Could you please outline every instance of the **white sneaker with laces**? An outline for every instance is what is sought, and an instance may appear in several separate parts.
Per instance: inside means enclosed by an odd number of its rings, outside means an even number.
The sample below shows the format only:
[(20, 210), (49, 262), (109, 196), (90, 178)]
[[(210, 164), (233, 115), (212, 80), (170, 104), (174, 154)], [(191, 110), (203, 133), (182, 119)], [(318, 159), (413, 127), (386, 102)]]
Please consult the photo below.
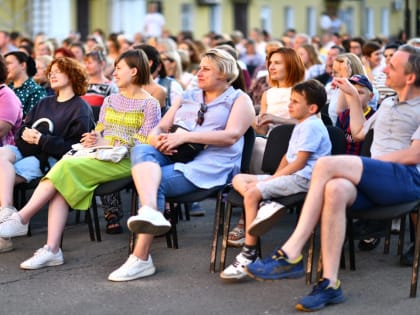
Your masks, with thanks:
[(131, 254), (123, 265), (114, 271), (108, 276), (108, 280), (117, 282), (126, 281), (132, 280), (149, 276), (154, 274), (156, 270), (152, 260), (151, 255), (149, 255), (147, 261), (142, 260), (132, 254)]
[(128, 227), (131, 232), (136, 233), (141, 233), (154, 235), (158, 236), (167, 233), (171, 227), (171, 223), (167, 220), (165, 218), (162, 213), (148, 206), (142, 206), (138, 211), (138, 215), (130, 217), (127, 222)]
[(13, 237), (26, 235), (28, 232), (28, 224), (23, 224), (21, 221), (21, 216), (17, 213), (18, 212), (14, 213), (8, 218), (0, 224), (0, 237), (4, 238), (8, 238)]
[(286, 207), (279, 203), (272, 201), (266, 201), (261, 203), (257, 215), (253, 222), (250, 225), (248, 229), (248, 233), (254, 236), (260, 236), (268, 231), (284, 213), (286, 209)]
[(13, 250), (13, 244), (10, 238), (0, 238), (0, 253), (8, 252)]
[(7, 219), (13, 214), (17, 212), (16, 208), (12, 206), (3, 206), (5, 207), (0, 207), (0, 222), (3, 222)]
[(56, 254), (52, 252), (48, 245), (44, 245), (44, 246), (36, 251), (32, 257), (25, 261), (20, 264), (20, 268), (23, 269), (33, 270), (38, 269), (45, 267), (62, 265), (64, 263), (63, 254), (60, 248)]
[(245, 269), (247, 265), (253, 262), (253, 261), (245, 257), (241, 251), (235, 258), (232, 264), (227, 267), (220, 275), (220, 279), (221, 278), (225, 280), (239, 280), (246, 277), (247, 275)]

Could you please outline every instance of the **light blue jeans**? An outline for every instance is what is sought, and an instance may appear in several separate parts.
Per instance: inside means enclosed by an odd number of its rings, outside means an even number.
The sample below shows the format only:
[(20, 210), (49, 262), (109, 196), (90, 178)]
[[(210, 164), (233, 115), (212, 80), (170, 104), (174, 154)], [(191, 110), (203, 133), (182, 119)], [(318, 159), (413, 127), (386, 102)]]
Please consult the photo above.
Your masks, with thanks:
[[(160, 185), (158, 189), (157, 202), (158, 209), (163, 212), (165, 208), (165, 197), (173, 197), (193, 192), (200, 188), (196, 186), (186, 178), (182, 172), (174, 169), (174, 163), (163, 154), (151, 145), (145, 144), (140, 144), (131, 149), (131, 167), (132, 167), (139, 163), (146, 162), (153, 162), (161, 166), (162, 176)], [(141, 180), (147, 183), (147, 177)]]

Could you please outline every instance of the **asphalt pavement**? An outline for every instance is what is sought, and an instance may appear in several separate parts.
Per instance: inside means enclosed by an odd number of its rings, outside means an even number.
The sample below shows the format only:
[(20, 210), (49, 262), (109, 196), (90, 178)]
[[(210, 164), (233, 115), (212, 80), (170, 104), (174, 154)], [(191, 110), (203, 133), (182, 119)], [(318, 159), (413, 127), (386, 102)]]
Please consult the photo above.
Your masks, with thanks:
[[(46, 210), (34, 217), (32, 235), (14, 239), (15, 251), (0, 254), (0, 314), (133, 314), (300, 314), (294, 308), (297, 299), (311, 290), (304, 279), (285, 280), (274, 282), (260, 282), (249, 279), (236, 283), (223, 283), (217, 273), (209, 273), (209, 259), (215, 201), (209, 200), (202, 203), (207, 212), (205, 217), (192, 217), (190, 221), (181, 221), (178, 226), (179, 250), (168, 249), (164, 238), (156, 238), (151, 253), (158, 272), (154, 276), (129, 282), (113, 283), (107, 280), (108, 274), (121, 265), (128, 256), (128, 230), (119, 235), (108, 235), (102, 232), (103, 242), (90, 242), (87, 224), (75, 224), (74, 213), (70, 214), (63, 241), (64, 265), (31, 271), (20, 270), (18, 265), (46, 242)], [(420, 314), (420, 297), (409, 298), (411, 268), (399, 267), (395, 236), (392, 240), (390, 255), (383, 255), (383, 242), (372, 252), (356, 252), (357, 271), (341, 270), (340, 277), (346, 299), (346, 303), (328, 307), (317, 314), (364, 314)], [(296, 219), (294, 214), (287, 214), (275, 228), (262, 238), (263, 255), (268, 253), (291, 233)], [(129, 196), (125, 192), (123, 196), (125, 213), (129, 213)], [(228, 262), (238, 253), (238, 249), (228, 249)], [(239, 215), (237, 210), (231, 222), (236, 222)], [(102, 229), (106, 226), (101, 216)]]

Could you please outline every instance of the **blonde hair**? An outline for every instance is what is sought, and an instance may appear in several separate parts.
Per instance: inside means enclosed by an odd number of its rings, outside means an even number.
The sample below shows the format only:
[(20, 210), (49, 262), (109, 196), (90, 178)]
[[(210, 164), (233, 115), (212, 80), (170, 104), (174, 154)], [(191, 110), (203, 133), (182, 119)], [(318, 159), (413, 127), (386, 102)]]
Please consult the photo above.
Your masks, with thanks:
[(216, 48), (212, 48), (207, 51), (202, 55), (202, 59), (207, 58), (214, 61), (218, 68), (221, 73), (225, 75), (229, 84), (235, 81), (239, 74), (239, 70), (237, 66), (237, 63), (233, 56), (224, 50)]
[(358, 56), (352, 53), (342, 53), (344, 54), (340, 54), (336, 57), (335, 61), (342, 63), (342, 62), (346, 62), (349, 66), (351, 70), (351, 72), (350, 76), (357, 74), (366, 76), (366, 72), (360, 59)]

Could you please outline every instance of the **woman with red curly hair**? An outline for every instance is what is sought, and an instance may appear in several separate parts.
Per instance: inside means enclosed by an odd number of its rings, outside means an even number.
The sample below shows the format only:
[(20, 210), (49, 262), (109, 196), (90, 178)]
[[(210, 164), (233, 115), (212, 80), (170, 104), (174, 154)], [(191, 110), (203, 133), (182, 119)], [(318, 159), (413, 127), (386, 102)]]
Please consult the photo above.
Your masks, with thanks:
[[(0, 148), (0, 168), (2, 172), (0, 179), (0, 223), (17, 211), (13, 206), (13, 193), (14, 185), (25, 182), (30, 182), (43, 176), (66, 152), (70, 150), (72, 145), (79, 142), (83, 134), (91, 130), (94, 126), (94, 120), (91, 108), (80, 96), (86, 93), (87, 87), (87, 76), (85, 71), (76, 60), (64, 57), (52, 61), (46, 72), (51, 84), (51, 88), (55, 90), (56, 95), (43, 98), (27, 115), (22, 125), (15, 134), (16, 146), (6, 146)], [(26, 154), (24, 148), (30, 145), (38, 149), (36, 155)], [(44, 131), (34, 128), (34, 123), (44, 121), (48, 128)], [(0, 243), (5, 246), (0, 251), (12, 249), (11, 241)]]

